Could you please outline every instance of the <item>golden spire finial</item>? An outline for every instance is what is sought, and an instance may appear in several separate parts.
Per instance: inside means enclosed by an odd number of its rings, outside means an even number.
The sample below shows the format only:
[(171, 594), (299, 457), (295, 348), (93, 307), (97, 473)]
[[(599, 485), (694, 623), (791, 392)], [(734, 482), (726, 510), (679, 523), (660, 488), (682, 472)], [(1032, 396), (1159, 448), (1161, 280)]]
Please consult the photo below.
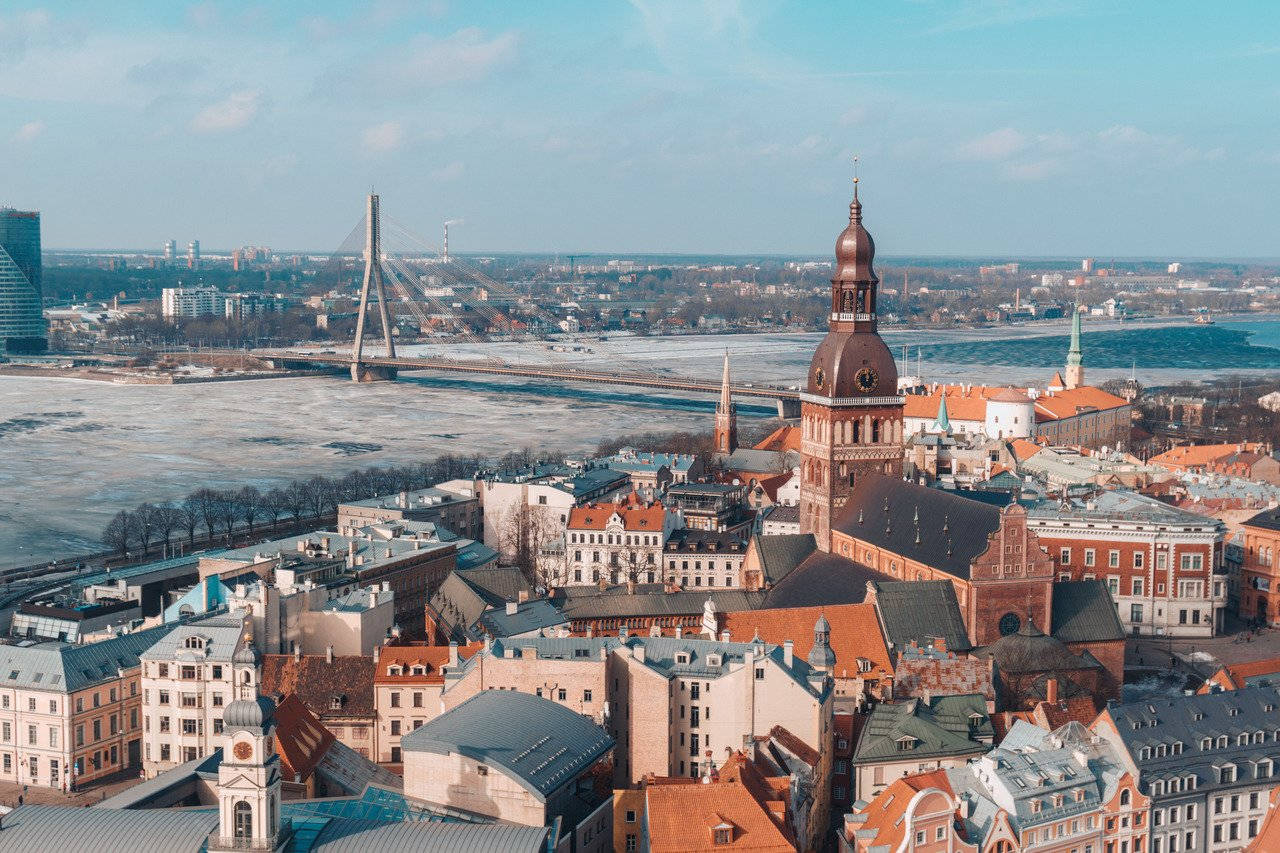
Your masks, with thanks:
[(859, 156), (855, 154), (852, 159), (853, 164), (854, 178), (853, 177), (855, 201), (857, 199), (859, 178), (858, 173)]

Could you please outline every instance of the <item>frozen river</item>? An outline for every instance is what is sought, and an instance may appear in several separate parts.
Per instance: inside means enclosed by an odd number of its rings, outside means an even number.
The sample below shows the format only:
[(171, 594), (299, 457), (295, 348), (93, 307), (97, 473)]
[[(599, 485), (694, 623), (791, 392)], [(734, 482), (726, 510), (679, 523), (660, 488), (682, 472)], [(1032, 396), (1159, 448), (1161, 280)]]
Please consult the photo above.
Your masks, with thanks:
[[(113, 513), (146, 500), (174, 500), (201, 486), (259, 485), (369, 465), (416, 461), (449, 451), (497, 455), (522, 445), (587, 451), (603, 437), (644, 430), (710, 429), (714, 398), (587, 386), (577, 387), (525, 381), (410, 374), (400, 382), (358, 385), (335, 378), (282, 379), (169, 386), (115, 385), (79, 380), (0, 377), (0, 568), (99, 548), (96, 538)], [(562, 360), (692, 376), (718, 377), (723, 351), (729, 349), (735, 381), (795, 384), (802, 380), (819, 335), (765, 334), (618, 339), (586, 344), (592, 352), (560, 355), (512, 343), (453, 349), (458, 357), (489, 351), (512, 360)], [(1038, 337), (1064, 335), (1066, 321), (1052, 326), (953, 332), (887, 331), (884, 336), (897, 355), (908, 344), (914, 373), (916, 346), (924, 346), (923, 374), (930, 379), (1044, 384), (1061, 357), (1010, 351), (1022, 364), (975, 364), (959, 342), (983, 343), (986, 360), (999, 361), (1002, 345), (1025, 346)], [(1175, 367), (1139, 363), (1138, 378), (1149, 384), (1230, 372), (1230, 363), (1189, 368), (1184, 350)], [(1085, 337), (1087, 366), (1093, 338), (1097, 364), (1103, 364), (1108, 325), (1097, 323)], [(771, 417), (774, 409), (765, 401), (743, 401), (739, 405), (745, 417)], [(1108, 368), (1090, 369), (1091, 381), (1129, 374), (1128, 358)], [(1249, 329), (1262, 342), (1266, 328)], [(405, 354), (428, 348), (406, 347)]]

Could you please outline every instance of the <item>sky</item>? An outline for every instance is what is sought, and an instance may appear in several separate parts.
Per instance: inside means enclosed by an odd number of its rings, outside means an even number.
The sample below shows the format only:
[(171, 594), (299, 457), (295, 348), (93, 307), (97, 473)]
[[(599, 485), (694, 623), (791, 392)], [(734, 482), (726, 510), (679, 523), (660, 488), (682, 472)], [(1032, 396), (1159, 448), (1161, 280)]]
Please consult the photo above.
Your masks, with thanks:
[(248, 245), (333, 252), (361, 217), (366, 192), (377, 189), (385, 216), (434, 245), (444, 219), (462, 219), (451, 231), (451, 249), (465, 252), (829, 254), (847, 215), (854, 155), (858, 155), (865, 217), (883, 255), (1194, 257), (1280, 257), (1280, 14), (1272, 2), (1028, 0), (741, 0), (424, 0), (209, 2), (0, 3), (0, 204), (42, 210), (45, 247), (159, 248), (165, 239), (199, 239), (208, 250)]

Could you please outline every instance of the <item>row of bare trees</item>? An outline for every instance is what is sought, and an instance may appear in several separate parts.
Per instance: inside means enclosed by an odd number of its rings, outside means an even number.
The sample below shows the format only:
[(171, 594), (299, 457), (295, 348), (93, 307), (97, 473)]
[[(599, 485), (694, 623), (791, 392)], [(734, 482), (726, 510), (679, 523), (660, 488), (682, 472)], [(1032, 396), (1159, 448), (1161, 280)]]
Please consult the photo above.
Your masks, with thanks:
[(363, 468), (338, 477), (316, 476), (263, 490), (251, 485), (226, 489), (199, 488), (178, 502), (163, 504), (145, 502), (132, 510), (119, 511), (106, 526), (101, 538), (110, 548), (123, 556), (135, 549), (144, 555), (156, 545), (165, 550), (172, 543), (183, 541), (192, 547), (199, 537), (209, 544), (223, 538), (229, 542), (236, 531), (251, 537), (257, 529), (267, 526), (274, 531), (284, 519), (296, 525), (304, 519), (332, 516), (338, 504), (422, 488), (450, 479), (472, 476), (483, 464), (478, 457), (446, 454), (429, 461), (412, 465)]

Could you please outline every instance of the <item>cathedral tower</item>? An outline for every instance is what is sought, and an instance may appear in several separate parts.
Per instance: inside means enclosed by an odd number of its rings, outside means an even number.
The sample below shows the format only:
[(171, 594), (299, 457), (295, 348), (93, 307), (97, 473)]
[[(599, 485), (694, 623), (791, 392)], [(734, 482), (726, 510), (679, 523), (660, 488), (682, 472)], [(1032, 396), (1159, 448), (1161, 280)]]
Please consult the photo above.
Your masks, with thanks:
[(878, 278), (873, 270), (874, 242), (862, 223), (862, 207), (858, 197), (858, 181), (855, 176), (848, 224), (837, 240), (828, 332), (812, 358), (805, 391), (801, 394), (802, 464), (800, 519), (801, 531), (814, 533), (820, 550), (830, 550), (832, 520), (846, 503), (860, 475), (872, 473), (902, 476), (903, 397), (898, 394), (896, 362), (877, 331)]
[(715, 452), (726, 456), (733, 453), (737, 448), (737, 435), (736, 408), (731, 399), (729, 357), (727, 349), (724, 357), (721, 396), (716, 408), (714, 435)]
[(275, 744), (275, 702), (255, 694), (250, 697), (240, 698), (227, 705), (223, 715), (226, 738), (218, 780), (218, 830), (206, 841), (209, 853), (220, 853), (247, 849), (267, 852), (283, 850), (291, 842), (291, 826), (281, 820), (281, 778), (280, 760)]

